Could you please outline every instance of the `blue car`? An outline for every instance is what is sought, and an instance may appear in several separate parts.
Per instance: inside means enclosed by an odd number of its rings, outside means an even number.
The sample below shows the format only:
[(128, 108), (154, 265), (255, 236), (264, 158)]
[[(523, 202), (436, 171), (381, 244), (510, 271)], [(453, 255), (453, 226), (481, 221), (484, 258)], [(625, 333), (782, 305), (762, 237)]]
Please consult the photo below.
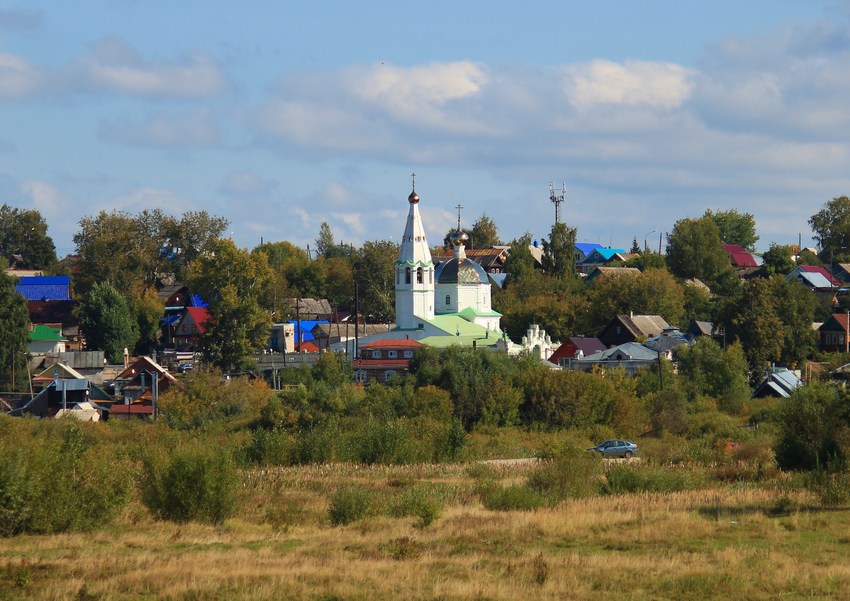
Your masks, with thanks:
[(637, 454), (638, 448), (637, 444), (622, 440), (606, 440), (587, 450), (600, 453), (603, 458), (611, 458), (616, 457), (628, 459)]

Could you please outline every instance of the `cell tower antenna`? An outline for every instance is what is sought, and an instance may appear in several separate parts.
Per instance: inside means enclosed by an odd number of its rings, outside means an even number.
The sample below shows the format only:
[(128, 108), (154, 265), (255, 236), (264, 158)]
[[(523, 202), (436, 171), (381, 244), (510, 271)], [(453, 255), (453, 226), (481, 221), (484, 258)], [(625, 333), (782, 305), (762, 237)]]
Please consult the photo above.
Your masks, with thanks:
[(562, 189), (559, 195), (556, 191), (552, 182), (550, 182), (550, 200), (555, 206), (555, 224), (559, 223), (561, 215), (560, 210), (560, 205), (565, 201), (566, 193), (566, 186), (565, 181), (562, 185)]

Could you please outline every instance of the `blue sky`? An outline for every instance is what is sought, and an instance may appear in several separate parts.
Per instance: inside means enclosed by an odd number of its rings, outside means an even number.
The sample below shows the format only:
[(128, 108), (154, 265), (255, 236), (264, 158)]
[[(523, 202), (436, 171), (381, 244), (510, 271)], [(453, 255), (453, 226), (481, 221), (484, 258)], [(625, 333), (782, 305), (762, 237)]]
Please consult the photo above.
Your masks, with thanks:
[(467, 226), (484, 212), (494, 219), (506, 241), (526, 233), (545, 238), (554, 218), (548, 183), (568, 187), (562, 219), (578, 230), (578, 240), (628, 248), (634, 238), (654, 243), (680, 219), (733, 208), (754, 214), (762, 251), (772, 242), (812, 244), (808, 220), (829, 199), (850, 193), (850, 3), (810, 0), (587, 2), (248, 2), (83, 1), (79, 2), (0, 2), (0, 203), (42, 211), (61, 256), (73, 251), (72, 237), (80, 219), (102, 210), (158, 208), (174, 214), (203, 209), (230, 220), (229, 234), (243, 248), (278, 239), (311, 246), (325, 220), (341, 242), (399, 238), (414, 170), (429, 241), (436, 244), (456, 219), (454, 206), (462, 203)]

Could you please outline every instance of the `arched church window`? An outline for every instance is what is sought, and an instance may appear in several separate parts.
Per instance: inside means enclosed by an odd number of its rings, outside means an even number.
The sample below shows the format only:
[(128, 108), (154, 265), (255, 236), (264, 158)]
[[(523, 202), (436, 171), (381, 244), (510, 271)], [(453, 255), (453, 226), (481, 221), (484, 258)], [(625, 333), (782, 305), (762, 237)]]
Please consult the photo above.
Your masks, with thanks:
[(405, 270), (405, 283), (410, 285), (411, 281), (411, 271), (410, 267), (406, 267)]
[(422, 267), (418, 267), (420, 268), (417, 268), (417, 281), (418, 285), (423, 283), (423, 271)]
[(450, 305), (451, 301), (450, 295), (446, 295), (445, 299), (445, 303), (446, 305)]

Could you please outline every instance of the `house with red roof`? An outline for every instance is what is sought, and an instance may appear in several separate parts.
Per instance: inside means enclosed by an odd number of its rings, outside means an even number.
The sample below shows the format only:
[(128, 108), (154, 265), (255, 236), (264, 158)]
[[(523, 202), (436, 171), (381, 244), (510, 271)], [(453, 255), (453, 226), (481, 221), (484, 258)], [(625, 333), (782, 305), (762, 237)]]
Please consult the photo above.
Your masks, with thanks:
[(763, 261), (760, 257), (735, 244), (724, 244), (723, 249), (729, 256), (731, 265), (739, 277), (745, 278), (751, 275), (760, 269)]
[(384, 383), (392, 378), (406, 374), (409, 370), (409, 366), (416, 350), (424, 345), (416, 340), (398, 339), (381, 339), (362, 344), (360, 346), (359, 358), (352, 362), (356, 381), (365, 383), (374, 382)]
[(846, 313), (834, 313), (818, 328), (819, 340), (819, 349), (823, 352), (848, 352), (850, 348), (847, 341), (850, 341), (850, 314)]
[(115, 377), (113, 383), (115, 390), (116, 403), (110, 408), (110, 416), (118, 418), (127, 418), (131, 417), (144, 418), (154, 415), (159, 397), (174, 386), (181, 387), (181, 383), (163, 367), (147, 356), (141, 356)]
[(592, 337), (574, 336), (566, 340), (547, 360), (552, 363), (561, 367), (568, 367), (572, 360), (606, 350), (607, 348), (603, 342), (597, 338)]
[(834, 277), (824, 268), (820, 266), (806, 265), (799, 265), (786, 276), (785, 280), (788, 282), (796, 280), (812, 290), (818, 293), (835, 295), (846, 290), (838, 279)]
[(204, 333), (205, 329), (205, 324), (209, 318), (208, 310), (204, 307), (186, 307), (183, 312), (175, 328), (174, 334), (174, 338), (177, 348), (181, 350), (191, 350), (195, 348), (198, 336)]

